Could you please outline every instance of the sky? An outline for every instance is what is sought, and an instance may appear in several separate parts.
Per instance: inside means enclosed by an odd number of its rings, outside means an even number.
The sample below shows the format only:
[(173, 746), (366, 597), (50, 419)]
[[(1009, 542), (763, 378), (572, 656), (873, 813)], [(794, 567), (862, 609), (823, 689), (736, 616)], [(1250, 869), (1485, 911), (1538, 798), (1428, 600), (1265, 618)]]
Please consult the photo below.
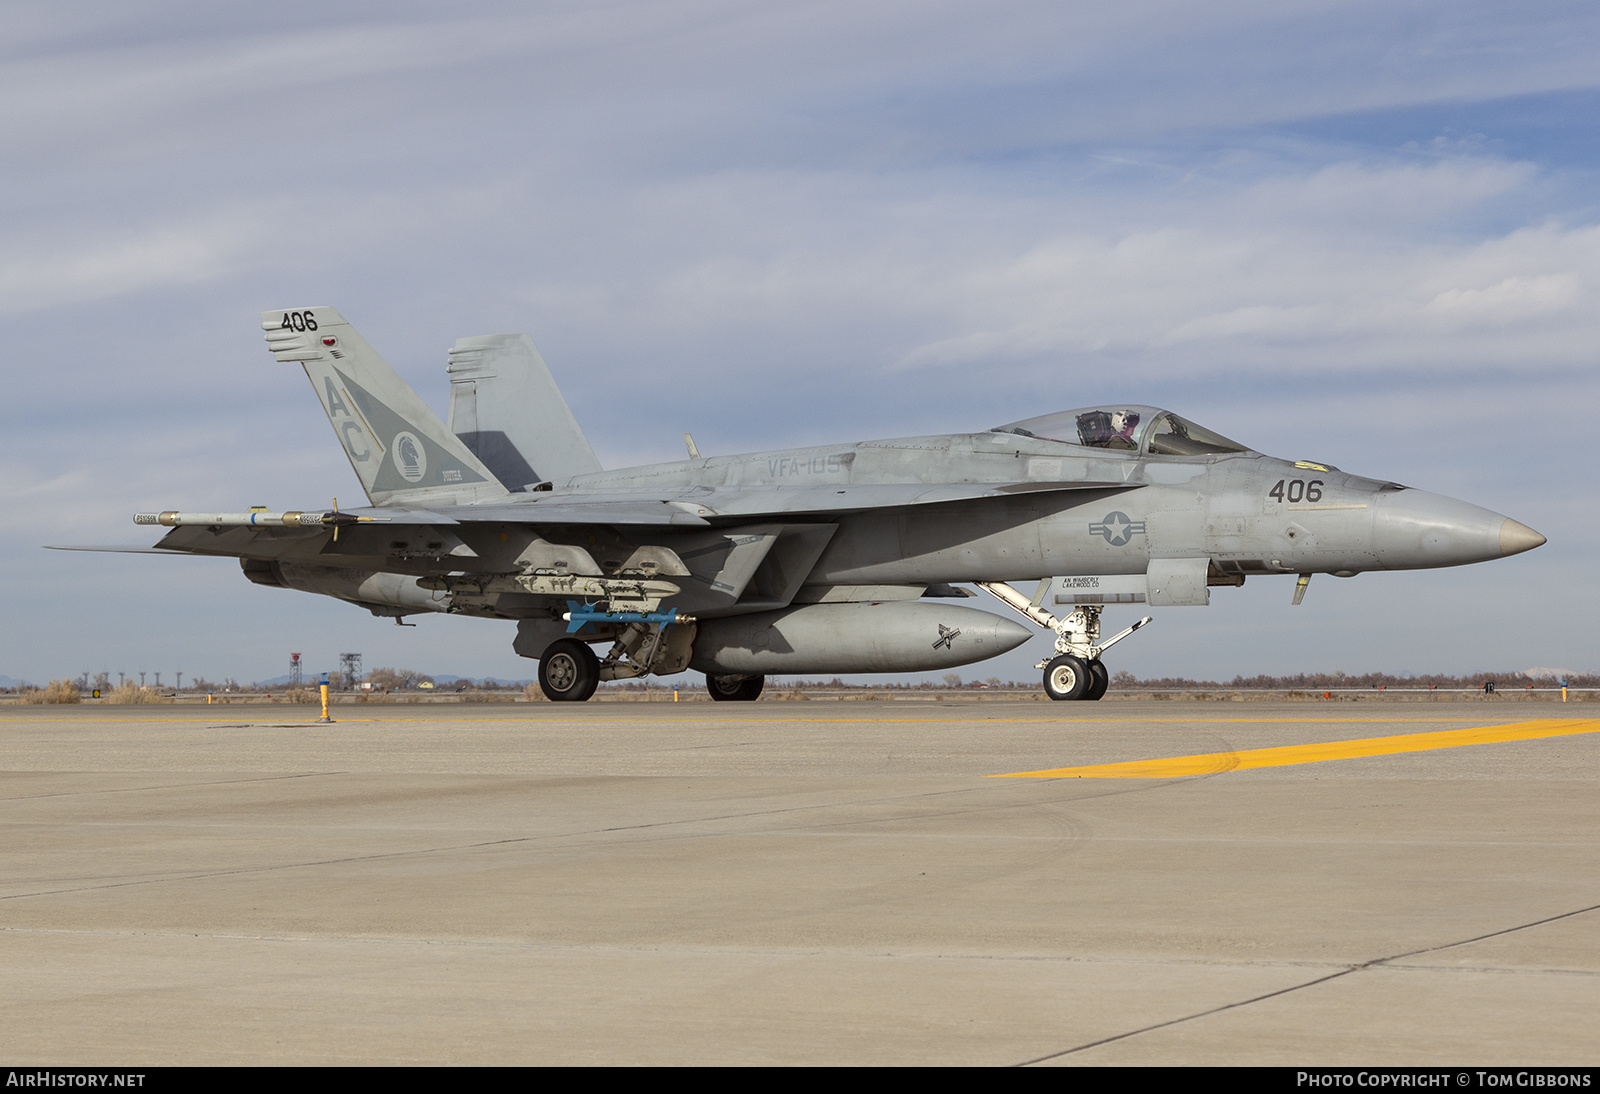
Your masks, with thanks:
[[(1522, 520), (1550, 538), (1537, 552), (1463, 569), (1316, 579), (1298, 608), (1288, 578), (1213, 590), (1211, 607), (1168, 609), (1106, 657), (1112, 671), (1225, 679), (1239, 673), (1600, 669), (1593, 593), (1600, 323), (1600, 9), (1580, 3), (869, 3), (283, 3), (265, 6), (9, 2), (0, 40), (0, 355), (9, 397), (0, 402), (0, 556), (8, 581), (0, 675), (37, 681), (103, 670), (258, 680), (283, 674), (293, 650), (316, 672), (359, 650), (366, 662), (468, 676), (532, 677), (504, 622), (422, 617), (406, 629), (330, 599), (250, 585), (234, 561), (49, 552), (43, 543), (149, 543), (134, 511), (314, 508), (360, 502), (360, 488), (298, 367), (274, 363), (260, 338), (263, 309), (336, 306), (443, 417), (445, 349), (463, 334), (530, 333), (607, 468), (681, 458), (685, 430), (705, 455), (972, 429), (1111, 400), (1165, 406), (1254, 448), (1458, 497)], [(1030, 680), (1047, 640), (961, 672)], [(1110, 609), (1111, 630), (1141, 613)]]

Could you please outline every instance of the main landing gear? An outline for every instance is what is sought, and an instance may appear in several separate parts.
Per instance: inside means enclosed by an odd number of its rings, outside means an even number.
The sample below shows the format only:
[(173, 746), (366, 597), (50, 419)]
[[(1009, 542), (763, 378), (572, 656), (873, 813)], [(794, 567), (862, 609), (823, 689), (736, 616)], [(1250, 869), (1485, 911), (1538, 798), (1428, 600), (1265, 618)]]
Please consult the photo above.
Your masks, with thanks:
[[(539, 663), (539, 683), (546, 697), (553, 701), (583, 702), (591, 698), (600, 682), (636, 678), (653, 672), (664, 676), (687, 669), (697, 625), (691, 616), (680, 616), (674, 611), (666, 613), (611, 612), (609, 608), (574, 604), (561, 618), (570, 624), (569, 631), (587, 622), (619, 624), (611, 649), (602, 661), (585, 641), (571, 637), (557, 639), (546, 648)], [(756, 677), (755, 692), (759, 694), (761, 678)]]
[(599, 659), (587, 644), (575, 639), (561, 639), (549, 645), (540, 661), (538, 676), (541, 689), (549, 700), (580, 702), (588, 700), (596, 690), (600, 679)]
[(1001, 582), (977, 582), (976, 584), (1031, 621), (1056, 633), (1055, 656), (1035, 666), (1044, 670), (1044, 690), (1051, 700), (1098, 700), (1107, 692), (1110, 674), (1099, 658), (1105, 650), (1151, 621), (1151, 617), (1146, 616), (1105, 642), (1099, 642), (1101, 605), (1077, 605), (1067, 617), (1059, 619), (1039, 605), (1049, 583), (1041, 583), (1040, 595), (1031, 601), (1009, 585)]
[(719, 675), (706, 674), (706, 683), (712, 701), (755, 701), (760, 695), (764, 686), (765, 675), (743, 676)]

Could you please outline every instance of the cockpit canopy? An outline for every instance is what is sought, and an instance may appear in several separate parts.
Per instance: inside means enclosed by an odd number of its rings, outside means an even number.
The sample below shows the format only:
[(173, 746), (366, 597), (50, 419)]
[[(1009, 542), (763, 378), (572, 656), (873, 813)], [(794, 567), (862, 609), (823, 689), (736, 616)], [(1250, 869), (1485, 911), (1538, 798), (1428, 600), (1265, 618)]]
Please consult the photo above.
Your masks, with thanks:
[(1189, 456), (1247, 453), (1250, 449), (1174, 414), (1154, 407), (1118, 405), (1078, 409), (1041, 416), (997, 427), (990, 432), (1008, 433), (1088, 447), (1162, 455)]

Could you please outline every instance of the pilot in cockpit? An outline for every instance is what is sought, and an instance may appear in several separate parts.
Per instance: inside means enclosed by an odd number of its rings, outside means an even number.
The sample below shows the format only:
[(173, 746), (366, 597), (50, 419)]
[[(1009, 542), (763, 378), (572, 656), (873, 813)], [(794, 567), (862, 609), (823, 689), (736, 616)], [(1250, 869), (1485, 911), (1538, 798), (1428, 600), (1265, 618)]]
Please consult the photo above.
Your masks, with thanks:
[(1133, 435), (1140, 421), (1139, 413), (1130, 411), (1120, 410), (1112, 413), (1110, 423), (1113, 433), (1109, 447), (1135, 449), (1139, 446)]
[(1123, 410), (1112, 411), (1094, 410), (1079, 415), (1077, 421), (1080, 442), (1087, 446), (1111, 449), (1136, 450), (1138, 445), (1133, 436), (1141, 417), (1135, 412)]

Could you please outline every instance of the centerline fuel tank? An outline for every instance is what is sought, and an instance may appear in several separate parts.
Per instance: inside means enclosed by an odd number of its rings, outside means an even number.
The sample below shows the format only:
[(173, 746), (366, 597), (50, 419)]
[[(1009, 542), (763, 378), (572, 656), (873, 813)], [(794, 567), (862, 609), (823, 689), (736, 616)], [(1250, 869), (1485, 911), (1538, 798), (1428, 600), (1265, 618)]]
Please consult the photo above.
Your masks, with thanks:
[(690, 668), (719, 675), (928, 671), (958, 666), (990, 658), (1020, 646), (1035, 633), (1017, 623), (980, 610), (940, 603), (901, 601), (803, 605), (769, 612), (701, 621), (695, 641)]

